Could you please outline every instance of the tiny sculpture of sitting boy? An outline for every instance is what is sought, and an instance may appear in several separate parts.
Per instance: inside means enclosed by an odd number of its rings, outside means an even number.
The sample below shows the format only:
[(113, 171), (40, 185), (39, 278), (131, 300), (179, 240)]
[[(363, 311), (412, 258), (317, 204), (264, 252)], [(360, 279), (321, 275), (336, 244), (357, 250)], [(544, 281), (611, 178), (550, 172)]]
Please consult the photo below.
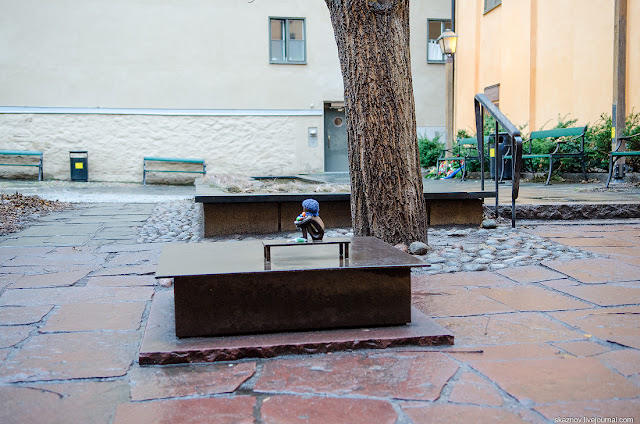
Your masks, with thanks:
[(302, 230), (303, 238), (308, 239), (307, 233), (309, 233), (313, 241), (322, 241), (324, 234), (324, 224), (322, 220), (319, 216), (319, 203), (313, 199), (307, 199), (302, 202), (303, 210), (302, 214), (297, 217), (295, 221), (295, 224), (298, 229)]

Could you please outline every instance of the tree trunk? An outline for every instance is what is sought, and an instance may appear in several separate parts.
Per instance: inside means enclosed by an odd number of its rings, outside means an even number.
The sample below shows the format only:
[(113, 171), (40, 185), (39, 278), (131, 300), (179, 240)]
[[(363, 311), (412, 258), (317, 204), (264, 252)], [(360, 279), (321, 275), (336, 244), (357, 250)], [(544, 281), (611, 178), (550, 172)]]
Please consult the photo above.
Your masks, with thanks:
[(409, 0), (325, 0), (329, 9), (336, 39), (344, 84), (351, 186), (351, 209), (355, 235), (375, 236), (391, 244), (402, 243), (409, 244), (414, 241), (427, 241), (427, 220), (418, 150), (414, 101), (409, 48)]

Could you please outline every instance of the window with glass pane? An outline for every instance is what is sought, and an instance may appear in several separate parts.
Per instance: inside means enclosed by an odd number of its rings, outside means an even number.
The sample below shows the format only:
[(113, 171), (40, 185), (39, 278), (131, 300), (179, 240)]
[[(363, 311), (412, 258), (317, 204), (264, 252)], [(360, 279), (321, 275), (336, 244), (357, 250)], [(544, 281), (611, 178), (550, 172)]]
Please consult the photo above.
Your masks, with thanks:
[(270, 63), (306, 63), (306, 59), (305, 20), (301, 18), (270, 18)]
[(484, 11), (485, 15), (486, 13), (500, 5), (502, 2), (502, 0), (484, 0)]
[(428, 63), (445, 63), (445, 58), (436, 40), (442, 33), (446, 29), (451, 29), (451, 20), (435, 19), (428, 19), (428, 23), (427, 58)]

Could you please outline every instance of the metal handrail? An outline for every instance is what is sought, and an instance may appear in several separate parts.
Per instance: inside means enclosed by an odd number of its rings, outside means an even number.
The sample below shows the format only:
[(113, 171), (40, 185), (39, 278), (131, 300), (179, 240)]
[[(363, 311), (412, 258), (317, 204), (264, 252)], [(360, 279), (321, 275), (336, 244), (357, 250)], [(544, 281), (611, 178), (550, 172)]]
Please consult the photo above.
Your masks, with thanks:
[[(476, 122), (476, 131), (478, 143), (478, 148), (483, 156), (484, 154), (484, 113), (485, 111), (494, 117), (496, 121), (495, 130), (495, 160), (495, 182), (496, 186), (495, 207), (496, 219), (498, 216), (498, 193), (500, 177), (498, 175), (499, 137), (499, 126), (501, 126), (509, 137), (512, 155), (512, 227), (515, 228), (516, 216), (515, 201), (518, 197), (519, 191), (520, 173), (522, 165), (522, 147), (523, 143), (521, 133), (497, 107), (482, 93), (477, 93), (474, 98), (474, 103)], [(481, 166), (481, 189), (484, 190), (484, 157), (482, 157), (480, 162)]]

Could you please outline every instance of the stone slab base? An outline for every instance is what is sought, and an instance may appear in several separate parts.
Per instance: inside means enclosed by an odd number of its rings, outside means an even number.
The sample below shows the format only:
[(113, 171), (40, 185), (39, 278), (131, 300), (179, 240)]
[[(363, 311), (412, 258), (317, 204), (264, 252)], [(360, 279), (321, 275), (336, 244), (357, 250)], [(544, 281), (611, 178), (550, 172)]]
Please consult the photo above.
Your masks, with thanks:
[[(598, 203), (586, 204), (583, 203), (579, 204), (562, 204), (540, 205), (516, 205), (516, 218), (521, 219), (544, 220), (572, 220), (595, 219), (615, 219), (640, 218), (640, 204), (636, 203), (621, 203), (617, 204), (605, 203)], [(500, 205), (498, 209), (501, 217), (511, 219), (511, 206), (506, 206)], [(487, 214), (495, 214), (495, 208), (491, 207), (487, 207)]]
[(247, 358), (267, 358), (285, 355), (322, 353), (358, 349), (380, 349), (411, 345), (421, 346), (452, 345), (455, 339), (451, 333), (417, 310), (412, 307), (412, 322), (405, 325), (380, 327), (300, 332), (277, 333), (237, 336), (186, 338), (179, 339), (175, 334), (174, 298), (171, 291), (155, 293), (140, 351), (139, 358), (140, 365), (156, 365), (224, 361), (229, 361)]

